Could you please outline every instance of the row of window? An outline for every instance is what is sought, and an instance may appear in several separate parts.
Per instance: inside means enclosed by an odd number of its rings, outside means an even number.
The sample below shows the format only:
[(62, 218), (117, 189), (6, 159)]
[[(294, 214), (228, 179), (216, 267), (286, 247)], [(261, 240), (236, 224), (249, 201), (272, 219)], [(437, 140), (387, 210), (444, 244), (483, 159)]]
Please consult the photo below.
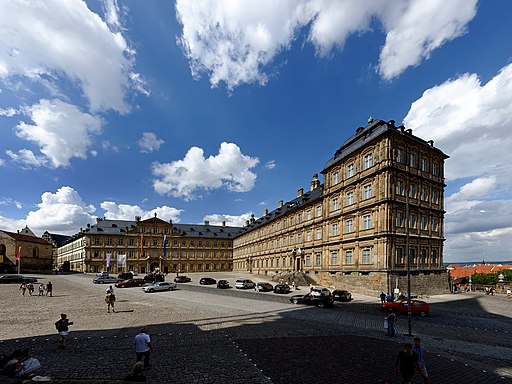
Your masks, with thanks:
[[(223, 247), (221, 248), (231, 247), (231, 242), (229, 241), (227, 242), (223, 241), (197, 240), (197, 247), (211, 247), (213, 243), (213, 247)], [(117, 238), (117, 242), (116, 239), (110, 238), (103, 239), (104, 243), (101, 242), (102, 238), (96, 236), (93, 240), (93, 245), (112, 245), (115, 243), (118, 245), (125, 245), (125, 238)], [(175, 239), (173, 241), (173, 246), (177, 248), (180, 244), (182, 248), (187, 246), (194, 247), (196, 246), (196, 240), (188, 240), (190, 241), (183, 240), (179, 241)], [(152, 245), (153, 246), (164, 246), (164, 240), (152, 239), (153, 240), (144, 239), (144, 246)], [(140, 241), (135, 241), (135, 238), (129, 238), (127, 242), (129, 246), (140, 246)]]
[[(424, 172), (429, 172), (435, 176), (439, 176), (439, 167), (438, 162), (434, 161), (429, 162), (428, 158), (422, 157), (420, 162), (418, 155), (414, 153), (409, 153), (409, 167), (420, 169)], [(372, 153), (367, 153), (363, 155), (363, 170), (366, 170), (370, 168), (374, 165), (373, 157)], [(350, 162), (345, 167), (345, 171), (346, 179), (352, 178), (355, 174), (355, 162)], [(337, 185), (341, 180), (341, 172), (339, 169), (335, 169), (331, 174), (331, 179), (332, 185)], [(398, 163), (405, 164), (406, 160), (404, 149), (398, 148), (396, 153), (397, 153), (396, 159)]]
[[(174, 251), (166, 257), (178, 258), (187, 259), (199, 258), (197, 259), (206, 258), (226, 258), (231, 254), (223, 251), (219, 252), (215, 251), (184, 251), (180, 252)], [(115, 257), (118, 255), (124, 255), (124, 252), (106, 252), (94, 251), (92, 256), (95, 258), (105, 258), (109, 253)], [(140, 251), (129, 250), (127, 254), (127, 258), (135, 258), (140, 255)], [(158, 257), (159, 256), (156, 252), (152, 252), (154, 257)]]
[[(429, 201), (429, 191), (428, 187), (424, 186), (418, 188), (416, 184), (409, 184), (409, 197), (415, 199), (419, 199), (423, 201)], [(405, 190), (405, 181), (398, 179), (396, 187), (396, 193), (399, 195), (404, 196), (406, 195)], [(438, 190), (433, 188), (430, 192), (430, 202), (436, 204), (439, 202), (439, 194)]]
[[(371, 248), (362, 248), (359, 255), (352, 249), (343, 251), (343, 264), (348, 265), (354, 264), (356, 260), (356, 257), (359, 257), (359, 264), (372, 264)], [(293, 267), (293, 257), (282, 256), (274, 258), (259, 260), (255, 260), (254, 265), (257, 268), (280, 268)], [(410, 249), (410, 259), (412, 264), (426, 264), (429, 262), (428, 257), (428, 249), (424, 248), (420, 249), (420, 255), (419, 259), (417, 258), (416, 249), (412, 247)], [(306, 267), (312, 267), (313, 258), (314, 256), (314, 266), (320, 267), (322, 264), (322, 260), (321, 253), (317, 253), (313, 256), (309, 254), (305, 256), (304, 261)], [(339, 250), (334, 250), (330, 252), (329, 266), (335, 266), (339, 265)], [(404, 264), (405, 262), (403, 255), (404, 249), (400, 247), (396, 249), (396, 264)], [(438, 249), (432, 249), (430, 253), (430, 263), (434, 265), (438, 262)]]

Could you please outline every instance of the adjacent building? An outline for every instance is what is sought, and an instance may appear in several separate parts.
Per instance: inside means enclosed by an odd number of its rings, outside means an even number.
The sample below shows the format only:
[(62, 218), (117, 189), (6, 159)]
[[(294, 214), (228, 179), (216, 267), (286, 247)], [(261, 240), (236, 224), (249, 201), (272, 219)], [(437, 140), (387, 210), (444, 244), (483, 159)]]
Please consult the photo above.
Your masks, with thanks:
[(71, 238), (57, 249), (56, 263), (59, 268), (69, 269), (71, 271), (96, 273), (102, 271), (109, 271), (115, 273), (130, 271), (141, 274), (157, 271), (169, 273), (228, 271), (232, 270), (232, 262), (233, 240), (242, 228), (235, 227), (210, 225), (208, 221), (201, 225), (187, 224), (175, 224), (160, 219), (156, 216), (146, 220), (136, 217), (134, 221), (120, 220), (98, 219), (96, 225), (89, 225)]
[(52, 269), (52, 259), (53, 249), (52, 245), (42, 238), (38, 237), (27, 227), (15, 233), (1, 230), (0, 231), (0, 271), (4, 273), (16, 273), (20, 271), (24, 273), (49, 273)]
[(259, 274), (279, 274), (299, 271), (309, 275), (320, 284), (375, 295), (381, 292), (407, 291), (408, 267), (410, 270), (412, 293), (427, 294), (447, 292), (449, 287), (446, 271), (443, 266), (444, 182), (444, 163), (448, 156), (434, 146), (432, 141), (426, 141), (412, 134), (412, 130), (396, 126), (394, 121), (385, 122), (378, 120), (358, 129), (328, 160), (323, 169), (324, 183), (321, 184), (316, 173), (311, 181), (309, 191), (299, 189), (295, 198), (287, 202), (279, 201), (275, 210), (264, 209), (263, 217), (250, 219), (233, 243), (233, 266), (235, 271), (247, 271)]

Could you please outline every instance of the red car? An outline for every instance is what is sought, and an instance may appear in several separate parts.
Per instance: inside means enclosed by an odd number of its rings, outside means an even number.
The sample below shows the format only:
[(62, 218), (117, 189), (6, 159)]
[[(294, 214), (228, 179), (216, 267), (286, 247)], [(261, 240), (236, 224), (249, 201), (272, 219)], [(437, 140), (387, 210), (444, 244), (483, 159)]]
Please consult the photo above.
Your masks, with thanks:
[[(381, 309), (387, 312), (391, 309), (396, 313), (408, 313), (408, 299), (403, 299), (393, 302), (386, 302), (380, 305)], [(418, 314), (421, 316), (427, 316), (430, 312), (430, 305), (426, 302), (421, 300), (411, 299), (411, 314)]]
[(115, 287), (119, 288), (134, 287), (140, 287), (146, 284), (145, 283), (144, 279), (138, 278), (132, 278), (134, 279), (129, 279), (125, 280), (115, 283)]

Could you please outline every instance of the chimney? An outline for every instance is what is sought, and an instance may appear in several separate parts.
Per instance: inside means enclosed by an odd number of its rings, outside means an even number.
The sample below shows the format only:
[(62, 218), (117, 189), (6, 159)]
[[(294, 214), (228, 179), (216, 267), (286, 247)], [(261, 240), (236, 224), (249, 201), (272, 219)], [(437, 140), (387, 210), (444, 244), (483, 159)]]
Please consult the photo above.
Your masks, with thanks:
[(209, 224), (209, 221), (206, 221), (205, 219), (204, 224), (206, 226), (210, 225)]
[(140, 222), (141, 220), (141, 216), (135, 216), (135, 220), (136, 222)]
[(278, 208), (282, 208), (283, 206), (283, 200), (279, 200), (278, 204)]
[(245, 220), (247, 221), (245, 222), (246, 226), (249, 226), (249, 220)]
[(429, 140), (428, 143), (432, 148), (434, 145), (434, 141), (433, 140)]
[(407, 134), (412, 135), (412, 129), (407, 129), (406, 132)]
[(265, 208), (264, 211), (264, 216), (267, 216), (268, 214), (268, 208)]
[(301, 189), (298, 189), (297, 193), (297, 197), (301, 197), (303, 194), (303, 188), (299, 188)]
[(316, 172), (313, 176), (313, 178), (310, 184), (310, 191), (312, 191), (317, 188), (320, 184), (320, 183), (318, 179), (318, 175)]
[(226, 221), (222, 221), (222, 226), (225, 227), (226, 225)]

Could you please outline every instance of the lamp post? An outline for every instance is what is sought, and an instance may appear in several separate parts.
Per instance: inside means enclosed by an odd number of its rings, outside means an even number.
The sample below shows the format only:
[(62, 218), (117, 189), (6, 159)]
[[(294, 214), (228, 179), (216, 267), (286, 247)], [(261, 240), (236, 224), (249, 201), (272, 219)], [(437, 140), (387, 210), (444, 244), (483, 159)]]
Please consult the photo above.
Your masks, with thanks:
[(406, 192), (406, 244), (407, 266), (407, 288), (408, 310), (408, 332), (407, 336), (412, 336), (412, 317), (411, 294), (411, 275), (410, 264), (411, 262), (410, 257), (410, 253), (409, 246), (410, 248), (409, 239), (409, 220), (410, 222), (409, 213), (409, 186)]

